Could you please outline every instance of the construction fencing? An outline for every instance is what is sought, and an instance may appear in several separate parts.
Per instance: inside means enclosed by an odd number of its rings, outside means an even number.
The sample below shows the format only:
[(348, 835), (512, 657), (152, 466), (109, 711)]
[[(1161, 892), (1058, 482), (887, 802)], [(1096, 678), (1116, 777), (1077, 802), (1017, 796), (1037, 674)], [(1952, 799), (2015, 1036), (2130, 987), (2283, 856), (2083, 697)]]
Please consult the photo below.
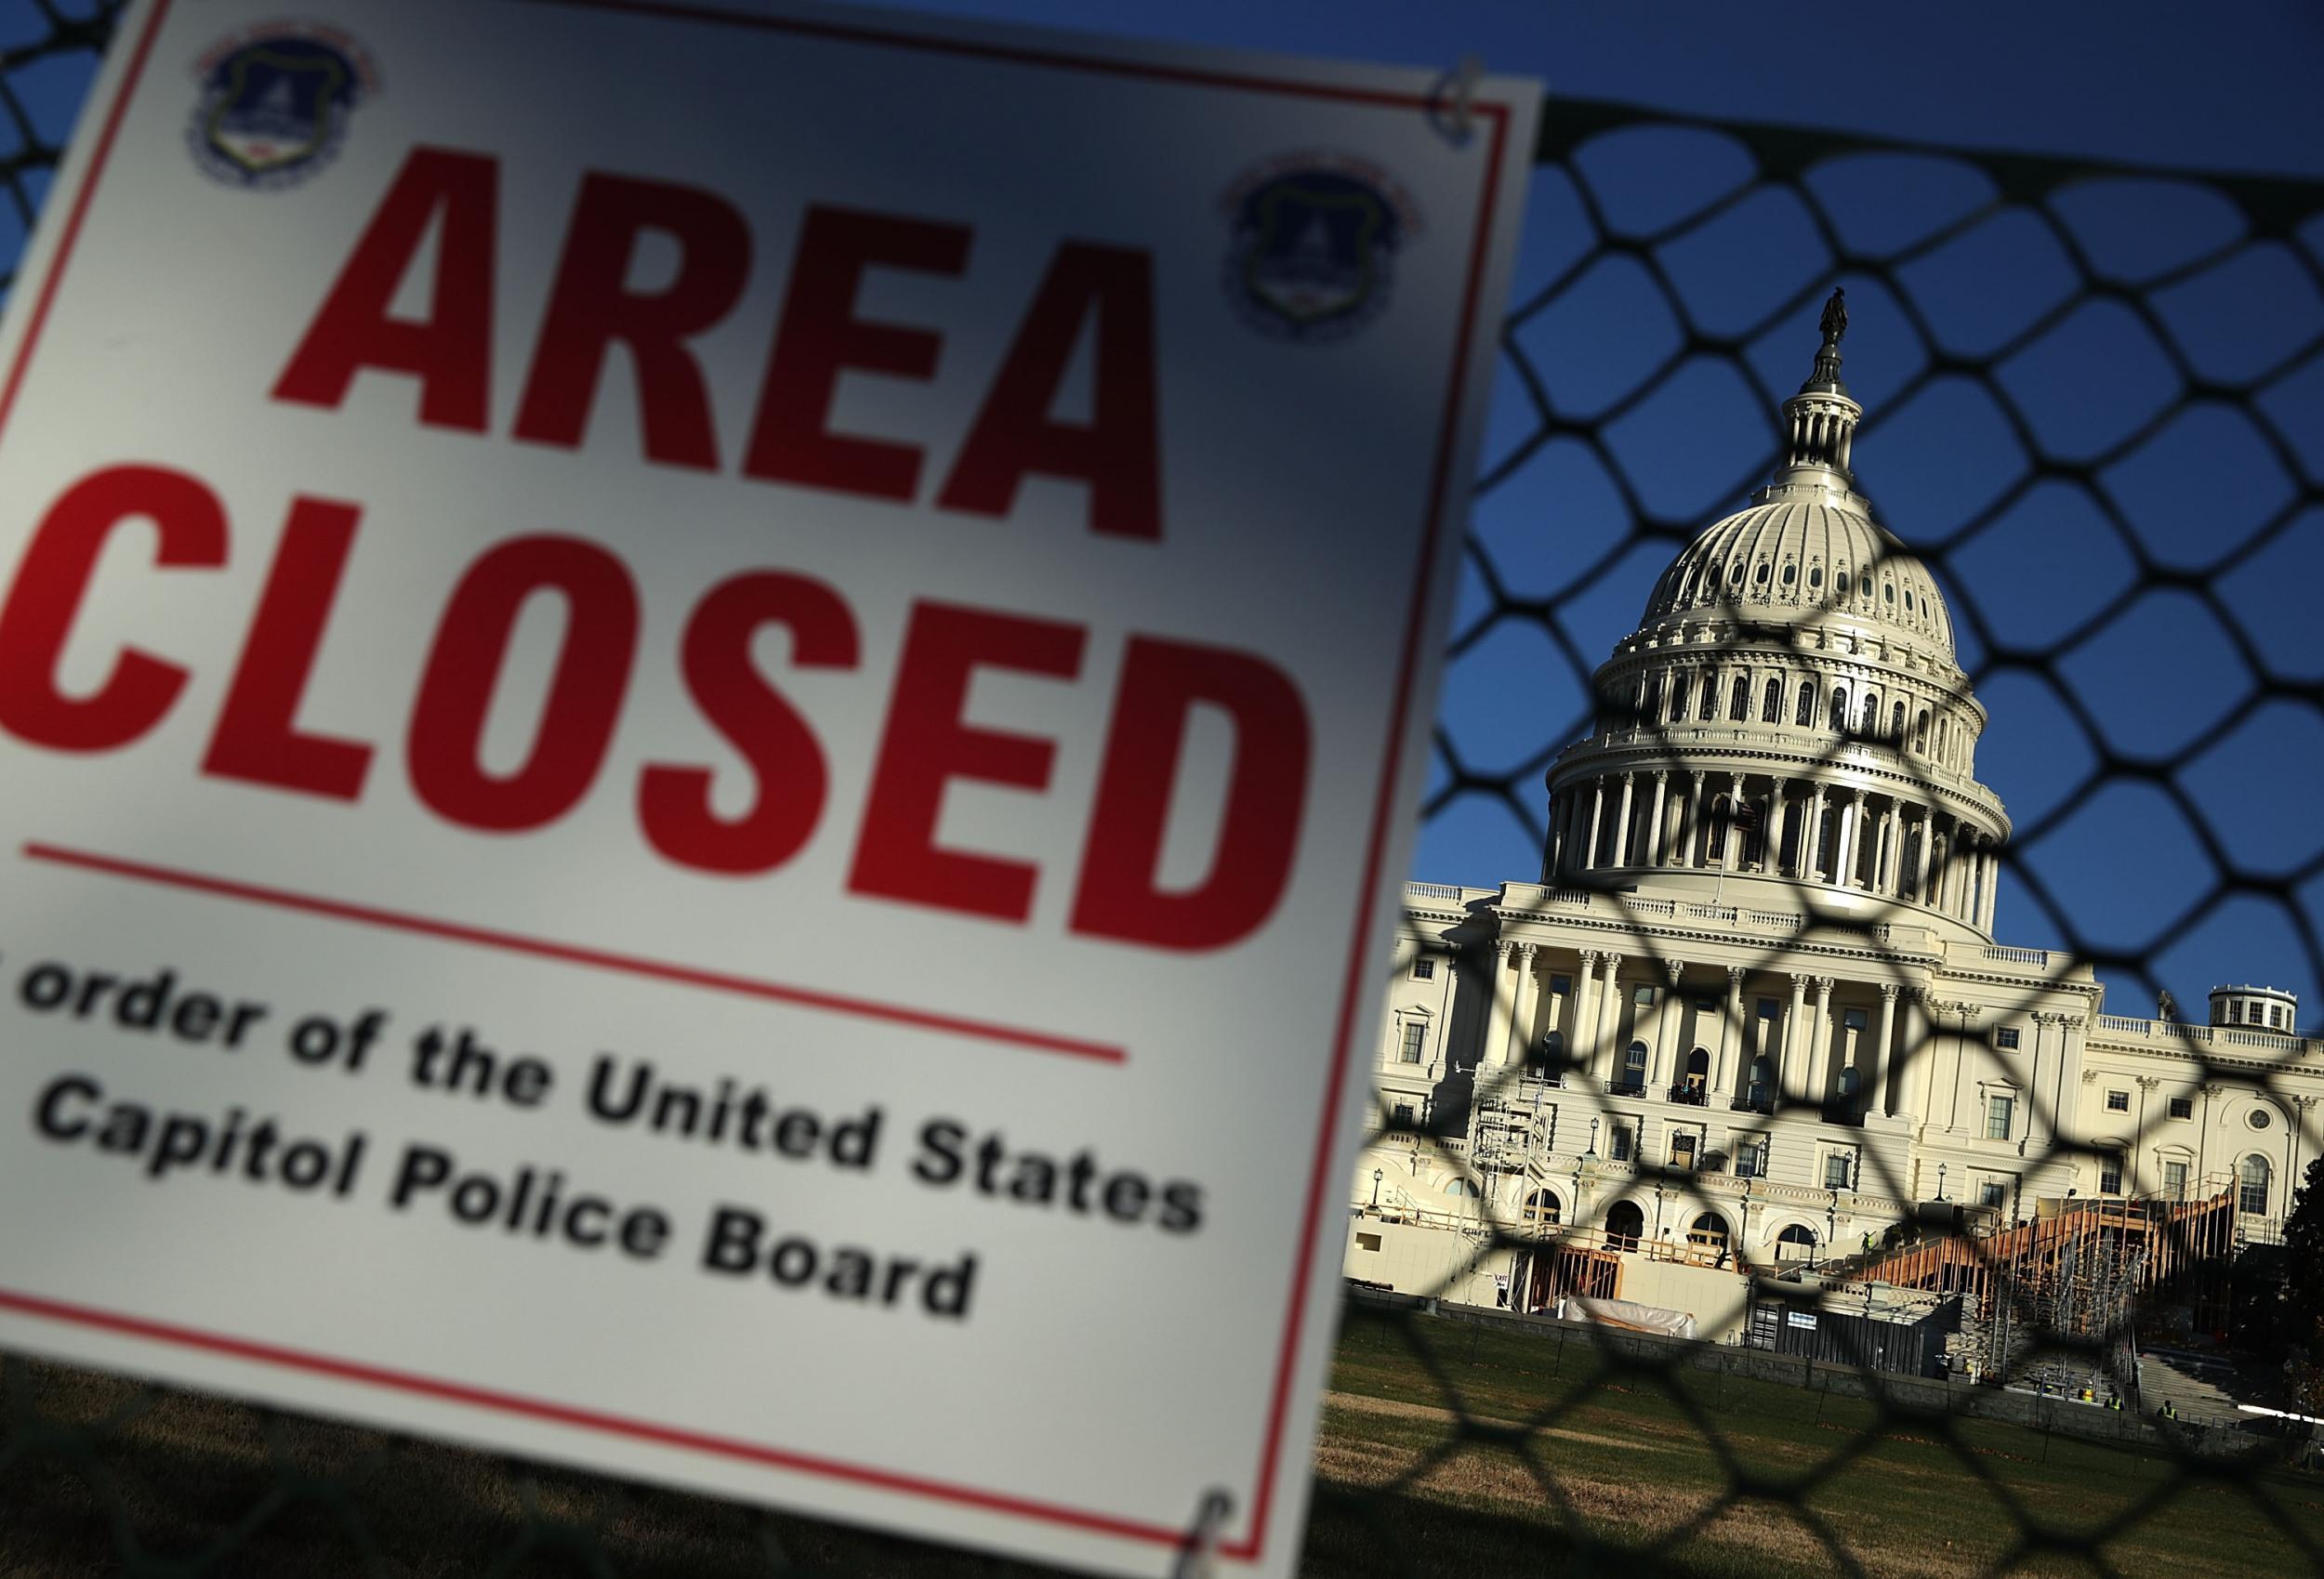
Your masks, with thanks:
[[(1805, 371), (1818, 310), (1835, 283), (1848, 290), (1850, 385), (1868, 408), (1856, 454), (1896, 530), (1942, 579), (1963, 664), (1992, 717), (1986, 775), (2012, 804), (1999, 933), (2046, 937), (2056, 975), (2094, 966), (2127, 1013), (2256, 938), (2312, 984), (2324, 980), (2324, 842), (2309, 807), (2324, 753), (2324, 653), (2310, 610), (2324, 565), (2324, 184), (2105, 167), (1556, 100), (1545, 105), (1535, 191), (1451, 649), (1420, 846), (1424, 875), (1486, 883), (1536, 873), (1549, 834), (1543, 780), (1563, 749), (1602, 727), (1663, 728), (1591, 681), (1670, 559), (1771, 470), (1778, 404)], [(2238, 1321), (2236, 1270), (2251, 1239), (2275, 1237), (2297, 1178), (2251, 1214), (2225, 1174), (2185, 1179), (2179, 1201), (2081, 1200), (2040, 1221), (1916, 1210), (1857, 1247), (1821, 1243), (1816, 1279), (1756, 1266), (1758, 1297), (1807, 1317), (1883, 1287), (1940, 1306), (1981, 1375), (1905, 1375), (1883, 1356), (1671, 1343), (1604, 1324), (1462, 1311), (1482, 1268), (1562, 1298), (1604, 1296), (1631, 1230), (1475, 1212), (1439, 1287), (1352, 1307), (1318, 1466), (1310, 1572), (2324, 1572), (2324, 1480), (2306, 1479), (2299, 1431), (2152, 1419), (2142, 1325), (2168, 1308), (2198, 1336)], [(0, 1574), (992, 1573), (989, 1560), (7, 1358), (0, 1359)], [(12, 268), (67, 133), (61, 115), (104, 48), (116, 0), (19, 0), (0, 38), (0, 269)], [(1451, 1125), (1382, 1110), (1375, 1138), (1496, 1191), (1498, 1170), (1542, 1166), (1525, 1135), (1494, 1154), (1472, 1122), (1525, 1097), (1516, 1070)], [(2224, 1039), (2189, 1031), (2182, 1047), (2210, 1083), (2265, 1091), (2304, 1115), (2307, 1091)], [(1636, 1163), (1675, 1202), (1731, 1200), (1737, 1178)], [(1925, 1527), (1888, 1518), (1920, 1485), (1941, 1488)], [(1467, 987), (1502, 992), (1488, 953), (1459, 961)], [(2049, 1112), (2039, 1131), (2080, 1146), (2067, 1114)], [(2176, 1547), (2190, 1519), (2212, 1544)]]

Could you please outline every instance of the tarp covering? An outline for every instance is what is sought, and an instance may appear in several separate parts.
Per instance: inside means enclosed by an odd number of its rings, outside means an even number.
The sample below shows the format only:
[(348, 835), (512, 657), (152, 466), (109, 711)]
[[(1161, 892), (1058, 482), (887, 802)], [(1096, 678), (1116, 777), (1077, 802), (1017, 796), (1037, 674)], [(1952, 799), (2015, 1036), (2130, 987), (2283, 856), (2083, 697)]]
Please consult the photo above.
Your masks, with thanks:
[(1618, 1299), (1605, 1299), (1569, 1296), (1558, 1299), (1553, 1313), (1558, 1319), (1594, 1322), (1607, 1326), (1690, 1339), (1698, 1337), (1696, 1317), (1691, 1313)]

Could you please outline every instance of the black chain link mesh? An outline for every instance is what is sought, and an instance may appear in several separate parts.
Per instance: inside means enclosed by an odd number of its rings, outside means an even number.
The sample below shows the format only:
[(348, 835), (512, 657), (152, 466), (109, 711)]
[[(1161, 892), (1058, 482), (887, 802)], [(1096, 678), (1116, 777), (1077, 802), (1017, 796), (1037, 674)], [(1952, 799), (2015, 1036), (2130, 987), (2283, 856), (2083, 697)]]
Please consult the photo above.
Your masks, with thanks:
[[(1899, 533), (1944, 575), (1964, 661), (2000, 733), (2014, 717), (2041, 747), (2015, 752), (2033, 783), (2001, 783), (2019, 822), (2004, 867), (2025, 906), (2002, 923), (2042, 927), (2117, 987), (2159, 991), (2173, 948), (2218, 950), (2214, 924), (2265, 914), (2323, 981), (2324, 847), (2253, 846), (2252, 798), (2313, 797), (2324, 662), (2306, 608), (2324, 542), (2324, 186), (2124, 170), (1552, 102), (1447, 678), (1421, 858), (1538, 862), (1550, 762), (1625, 703), (1591, 697), (1591, 676), (1673, 553), (1770, 468), (1774, 407), (1804, 370), (1816, 305), (1843, 282), (1859, 325), (1849, 378), (1870, 410), (1858, 455)], [(2079, 1418), (2060, 1401), (1997, 1409), (1998, 1392), (1885, 1380), (1860, 1352), (1750, 1375), (1708, 1347), (1354, 1294), (1319, 1446), (1311, 1573), (2250, 1573), (2324, 1572), (2324, 1483), (2284, 1467), (2297, 1444), (2232, 1427)], [(954, 1553), (8, 1357), (0, 1359), (0, 1574), (973, 1574), (1023, 1570)], [(119, 0), (29, 0), (0, 36), (2, 262), (14, 260), (66, 130), (46, 112), (92, 72)], [(2134, 1395), (2127, 1345), (2143, 1301), (2111, 1297), (2079, 1311), (2018, 1295), (2023, 1260), (1975, 1231), (1953, 1239), (1956, 1283), (1984, 1275), (1985, 1320), (2012, 1379), (2091, 1378)], [(2078, 901), (2100, 845), (2142, 828), (2172, 849), (2135, 922)], [(1498, 1183), (1471, 1124), (1511, 1091), (1482, 1076), (1455, 1122), (1382, 1120), (1377, 1139), (1428, 1151), (1488, 1190)], [(1538, 1258), (1587, 1233), (1476, 1211), (1439, 1295), (1503, 1253)], [(2200, 1267), (2212, 1230), (2168, 1211), (2145, 1218), (2148, 1244)], [(1780, 1312), (1844, 1304), (1829, 1291), (1763, 1280), (1758, 1297)], [(2232, 1301), (2205, 1270), (2143, 1294)], [(2187, 1042), (2213, 1080), (2279, 1085)], [(2113, 793), (2150, 803), (2090, 820)], [(1675, 1171), (1658, 1180), (1684, 1201), (1699, 1181)]]

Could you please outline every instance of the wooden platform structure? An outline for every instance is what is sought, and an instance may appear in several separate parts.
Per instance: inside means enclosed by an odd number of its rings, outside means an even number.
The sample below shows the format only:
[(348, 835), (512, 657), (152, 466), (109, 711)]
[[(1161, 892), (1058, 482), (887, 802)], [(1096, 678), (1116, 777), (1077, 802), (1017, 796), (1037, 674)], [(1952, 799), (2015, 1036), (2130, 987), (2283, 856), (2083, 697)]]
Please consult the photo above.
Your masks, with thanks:
[(1874, 1256), (1850, 1270), (1849, 1279), (1961, 1296), (1962, 1328), (1981, 1360), (2008, 1365), (2028, 1345), (2053, 1338), (2110, 1343), (2125, 1336), (2139, 1307), (2167, 1298), (2192, 1306), (2199, 1328), (2225, 1323), (2228, 1266), (2236, 1247), (2236, 1197), (2231, 1188), (2199, 1201), (2179, 1203), (2118, 1197), (2047, 1204), (2036, 1220), (1980, 1235), (1942, 1234)]

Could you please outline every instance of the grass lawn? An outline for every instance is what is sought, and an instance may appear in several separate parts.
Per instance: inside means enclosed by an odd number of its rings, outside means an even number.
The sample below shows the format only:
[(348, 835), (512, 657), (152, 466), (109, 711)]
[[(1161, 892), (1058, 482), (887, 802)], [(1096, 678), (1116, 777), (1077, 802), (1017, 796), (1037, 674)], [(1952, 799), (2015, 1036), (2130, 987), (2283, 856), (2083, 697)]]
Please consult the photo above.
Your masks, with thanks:
[(1319, 1512), (1311, 1532), (1308, 1570), (1314, 1574), (1542, 1572), (1545, 1546), (1563, 1554), (1562, 1572), (1632, 1575), (1977, 1574), (2232, 1576), (2324, 1572), (2324, 1479), (2255, 1465), (2222, 1462), (2190, 1467), (2164, 1455), (1987, 1422), (1884, 1415), (1875, 1402), (1690, 1371), (1608, 1370), (1589, 1344), (1350, 1313), (1318, 1453)]
[[(2324, 1480), (2256, 1466), (2223, 1464), (2192, 1473), (2166, 1457), (1989, 1423), (1882, 1415), (1874, 1403), (1702, 1374), (1606, 1370), (1588, 1344), (1351, 1313), (1327, 1403), (1305, 1571), (1312, 1575), (1667, 1574), (1776, 1579), (1801, 1574), (2285, 1575), (2324, 1571)], [(756, 1575), (803, 1571), (903, 1579), (1032, 1573), (1037, 1571), (835, 1527), (10, 1359), (0, 1387), (0, 1579), (77, 1579), (89, 1574), (333, 1575)]]

